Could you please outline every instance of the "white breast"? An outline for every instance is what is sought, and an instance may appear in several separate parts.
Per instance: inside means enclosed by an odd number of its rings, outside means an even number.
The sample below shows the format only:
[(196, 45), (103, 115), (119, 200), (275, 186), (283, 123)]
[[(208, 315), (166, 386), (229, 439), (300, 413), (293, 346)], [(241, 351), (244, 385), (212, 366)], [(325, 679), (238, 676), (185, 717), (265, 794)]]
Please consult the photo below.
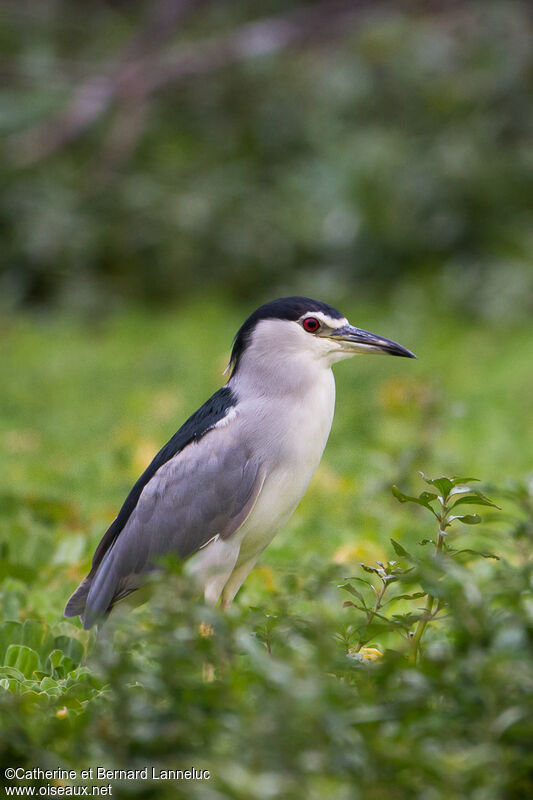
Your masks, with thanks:
[(322, 456), (332, 424), (335, 401), (335, 384), (331, 369), (319, 371), (320, 380), (313, 381), (312, 389), (304, 392), (299, 400), (289, 396), (251, 400), (242, 406), (242, 416), (245, 433), (254, 454), (258, 456), (265, 468), (266, 476), (264, 484), (253, 510), (245, 524), (237, 534), (241, 540), (239, 563), (262, 551), (292, 514), (305, 492)]

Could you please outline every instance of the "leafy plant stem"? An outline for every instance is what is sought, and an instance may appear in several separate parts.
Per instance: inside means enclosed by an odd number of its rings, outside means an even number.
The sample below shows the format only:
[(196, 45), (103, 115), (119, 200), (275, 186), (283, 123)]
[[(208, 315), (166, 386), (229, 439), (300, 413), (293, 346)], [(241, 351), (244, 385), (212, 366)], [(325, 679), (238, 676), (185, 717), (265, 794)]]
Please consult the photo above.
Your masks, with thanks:
[[(381, 608), (383, 599), (388, 585), (386, 581), (382, 581), (381, 590), (377, 593), (376, 600), (373, 608), (367, 612), (367, 625), (370, 625), (374, 618), (377, 614)], [(360, 638), (357, 643), (355, 647), (355, 652), (359, 652), (363, 646), (367, 643), (367, 640)]]
[[(421, 640), (425, 631), (426, 627), (432, 616), (433, 607), (435, 602), (435, 597), (428, 593), (426, 604), (423, 616), (419, 621), (412, 639), (412, 648), (410, 656), (410, 664), (416, 665), (419, 653)], [(435, 548), (435, 554), (441, 552), (444, 542), (446, 522), (446, 515), (447, 509), (443, 504), (442, 514), (439, 518), (440, 525)]]

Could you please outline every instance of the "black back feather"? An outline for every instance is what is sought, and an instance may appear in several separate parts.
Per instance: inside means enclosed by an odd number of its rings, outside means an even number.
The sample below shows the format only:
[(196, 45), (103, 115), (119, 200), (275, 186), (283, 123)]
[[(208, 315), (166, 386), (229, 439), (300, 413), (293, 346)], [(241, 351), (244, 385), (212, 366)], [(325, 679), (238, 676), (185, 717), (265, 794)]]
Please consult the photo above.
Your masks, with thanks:
[(185, 422), (164, 447), (160, 450), (132, 488), (114, 521), (104, 535), (95, 552), (92, 563), (91, 575), (96, 571), (104, 556), (126, 524), (136, 506), (143, 489), (159, 469), (163, 465), (193, 441), (199, 441), (220, 420), (224, 417), (229, 409), (235, 405), (236, 400), (230, 388), (226, 386), (220, 389)]

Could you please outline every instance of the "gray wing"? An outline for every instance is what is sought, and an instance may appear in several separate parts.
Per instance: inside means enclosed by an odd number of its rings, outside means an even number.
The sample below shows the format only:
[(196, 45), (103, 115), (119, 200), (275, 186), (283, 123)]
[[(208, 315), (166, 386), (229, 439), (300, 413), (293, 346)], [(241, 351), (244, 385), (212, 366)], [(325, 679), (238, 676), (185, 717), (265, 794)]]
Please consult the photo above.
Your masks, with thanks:
[(230, 425), (214, 429), (198, 442), (192, 443), (161, 467), (145, 487), (127, 523), (103, 559), (91, 582), (84, 615), (84, 627), (89, 627), (109, 610), (113, 604), (140, 586), (142, 574), (154, 567), (163, 555), (173, 553), (184, 559), (194, 553), (216, 535), (227, 538), (241, 526), (252, 509), (263, 483), (262, 471), (245, 444), (234, 442)]

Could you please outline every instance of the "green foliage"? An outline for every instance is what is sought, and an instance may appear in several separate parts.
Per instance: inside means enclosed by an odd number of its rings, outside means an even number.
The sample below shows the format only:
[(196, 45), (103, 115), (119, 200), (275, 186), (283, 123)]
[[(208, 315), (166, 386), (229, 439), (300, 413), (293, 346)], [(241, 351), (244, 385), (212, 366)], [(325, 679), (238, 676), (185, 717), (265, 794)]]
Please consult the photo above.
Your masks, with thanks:
[[(7, 620), (0, 624), (0, 686), (4, 689), (17, 694), (30, 692), (44, 701), (66, 695), (75, 695), (76, 704), (81, 711), (83, 702), (95, 696), (100, 689), (99, 683), (82, 664), (85, 660), (88, 637), (78, 628), (67, 623), (59, 623), (54, 628), (36, 619), (28, 619), (23, 622)], [(65, 635), (64, 631), (68, 631), (72, 635)]]
[[(289, 582), (261, 608), (234, 607), (228, 615), (206, 608), (188, 599), (188, 587), (178, 574), (158, 587), (151, 609), (141, 612), (137, 623), (124, 619), (115, 635), (115, 648), (107, 646), (94, 655), (110, 680), (110, 691), (98, 709), (98, 723), (88, 721), (93, 740), (105, 730), (99, 744), (117, 763), (128, 764), (139, 752), (159, 769), (168, 768), (177, 753), (214, 771), (216, 790), (227, 798), (300, 797), (409, 797), (432, 789), (437, 797), (469, 796), (474, 790), (517, 797), (531, 793), (531, 759), (528, 742), (533, 701), (529, 688), (532, 675), (533, 633), (530, 616), (532, 563), (515, 566), (507, 537), (500, 542), (508, 557), (477, 570), (475, 559), (462, 564), (449, 544), (426, 562), (422, 556), (414, 558), (398, 541), (393, 544), (399, 558), (414, 565), (402, 567), (397, 561), (365, 566), (366, 578), (348, 579), (341, 588), (350, 595), (344, 614), (328, 604), (332, 575), (305, 577), (297, 590)], [(426, 631), (424, 646), (416, 663), (409, 656), (415, 637), (408, 634), (433, 611), (426, 605), (430, 597), (438, 598), (439, 613), (446, 617), (437, 624), (436, 613)], [(454, 488), (466, 487), (463, 479), (437, 483), (442, 528), (450, 532), (459, 527), (444, 509), (454, 503)], [(387, 643), (378, 659), (367, 645), (355, 650), (350, 641), (355, 635), (374, 645)], [(365, 618), (362, 629), (353, 623), (354, 605)], [(157, 796), (170, 797), (174, 787), (156, 787)], [(201, 787), (187, 787), (187, 796), (202, 797)], [(386, 592), (398, 590), (389, 606)], [(130, 790), (142, 793), (142, 785)]]
[[(344, 607), (352, 607), (361, 612), (361, 620), (350, 624), (349, 637), (345, 637), (347, 645), (353, 640), (357, 643), (350, 648), (350, 652), (358, 653), (372, 640), (379, 639), (380, 633), (396, 632), (405, 640), (400, 649), (409, 652), (411, 662), (416, 664), (421, 648), (422, 638), (428, 624), (437, 622), (445, 615), (446, 605), (440, 584), (461, 556), (491, 558), (499, 560), (495, 555), (470, 548), (453, 549), (447, 540), (452, 524), (458, 522), (469, 525), (481, 523), (481, 517), (477, 514), (452, 514), (453, 510), (460, 504), (472, 504), (499, 508), (491, 500), (469, 484), (477, 479), (461, 477), (431, 479), (420, 473), (424, 481), (437, 489), (439, 493), (424, 491), (415, 497), (404, 493), (394, 486), (391, 492), (400, 503), (411, 503), (427, 509), (437, 520), (438, 528), (435, 539), (423, 539), (418, 545), (434, 544), (434, 551), (430, 560), (420, 555), (410, 553), (398, 542), (391, 538), (391, 543), (396, 555), (406, 563), (407, 567), (400, 566), (397, 561), (377, 562), (377, 567), (361, 563), (362, 570), (376, 576), (379, 585), (358, 577), (352, 579), (366, 584), (371, 590), (375, 599), (371, 604), (349, 581), (340, 587), (355, 596), (358, 602), (346, 601)], [(414, 584), (421, 584), (422, 591), (403, 593), (401, 584), (400, 591), (390, 597), (389, 587), (395, 583), (403, 583), (410, 587)], [(398, 602), (405, 606), (405, 601), (412, 601), (410, 610), (391, 614), (391, 605), (395, 610)], [(423, 597), (428, 598), (423, 609), (418, 601)], [(438, 579), (439, 585), (435, 584), (436, 574), (439, 570), (443, 574)]]
[[(439, 797), (469, 796), (474, 790), (519, 797), (531, 792), (531, 663), (533, 640), (529, 613), (531, 569), (498, 563), (492, 573), (476, 574), (465, 568), (443, 569), (440, 596), (447, 606), (446, 633), (430, 637), (416, 668), (399, 652), (388, 648), (379, 659), (355, 658), (337, 635), (342, 612), (333, 617), (323, 606), (327, 580), (318, 593), (316, 578), (306, 580), (297, 599), (288, 586), (268, 603), (268, 612), (236, 606), (229, 615), (201, 606), (190, 597), (181, 576), (168, 577), (153, 597), (151, 607), (118, 625), (113, 640), (100, 645), (92, 656), (93, 668), (106, 675), (107, 693), (86, 705), (76, 736), (75, 757), (66, 730), (57, 726), (58, 720), (32, 712), (45, 732), (33, 736), (32, 759), (49, 757), (50, 749), (79, 766), (91, 760), (125, 768), (147, 762), (157, 770), (193, 763), (212, 772), (212, 784), (221, 798), (267, 798), (275, 792), (287, 798), (320, 797), (326, 789), (331, 797), (408, 797), (430, 789)], [(204, 797), (205, 786), (164, 783), (149, 785), (153, 797)], [(128, 796), (144, 796), (148, 786), (142, 781), (128, 784)], [(307, 612), (295, 613), (291, 605), (307, 597)], [(22, 735), (23, 717), (11, 728), (14, 742)], [(264, 625), (269, 627), (270, 648), (264, 644)]]
[[(296, 800), (302, 797), (409, 798), (427, 790), (446, 800), (482, 791), (488, 796), (523, 797), (532, 793), (530, 741), (533, 706), (533, 627), (531, 623), (533, 561), (515, 559), (515, 516), (509, 533), (500, 532), (500, 560), (477, 560), (475, 549), (451, 547), (462, 530), (452, 511), (460, 498), (471, 497), (489, 509), (496, 505), (465, 478), (424, 479), (439, 491), (430, 498), (394, 492), (400, 501), (432, 506), (439, 523), (432, 556), (425, 556), (424, 540), (415, 556), (411, 546), (391, 539), (398, 561), (363, 564), (361, 574), (339, 582), (342, 568), (319, 568), (297, 580), (286, 574), (276, 592), (265, 595), (261, 607), (238, 603), (227, 613), (200, 604), (178, 566), (171, 565), (156, 582), (148, 605), (113, 616), (83, 667), (89, 637), (69, 622), (50, 626), (35, 619), (5, 622), (0, 626), (1, 666), (0, 730), (9, 730), (5, 762), (32, 766), (59, 758), (79, 770), (92, 763), (127, 769), (148, 765), (156, 771), (187, 766), (211, 770), (211, 781), (186, 783), (132, 781), (114, 786), (115, 796), (171, 798), (205, 798), (212, 791), (229, 800), (281, 796)], [(526, 506), (524, 488), (506, 491)]]

